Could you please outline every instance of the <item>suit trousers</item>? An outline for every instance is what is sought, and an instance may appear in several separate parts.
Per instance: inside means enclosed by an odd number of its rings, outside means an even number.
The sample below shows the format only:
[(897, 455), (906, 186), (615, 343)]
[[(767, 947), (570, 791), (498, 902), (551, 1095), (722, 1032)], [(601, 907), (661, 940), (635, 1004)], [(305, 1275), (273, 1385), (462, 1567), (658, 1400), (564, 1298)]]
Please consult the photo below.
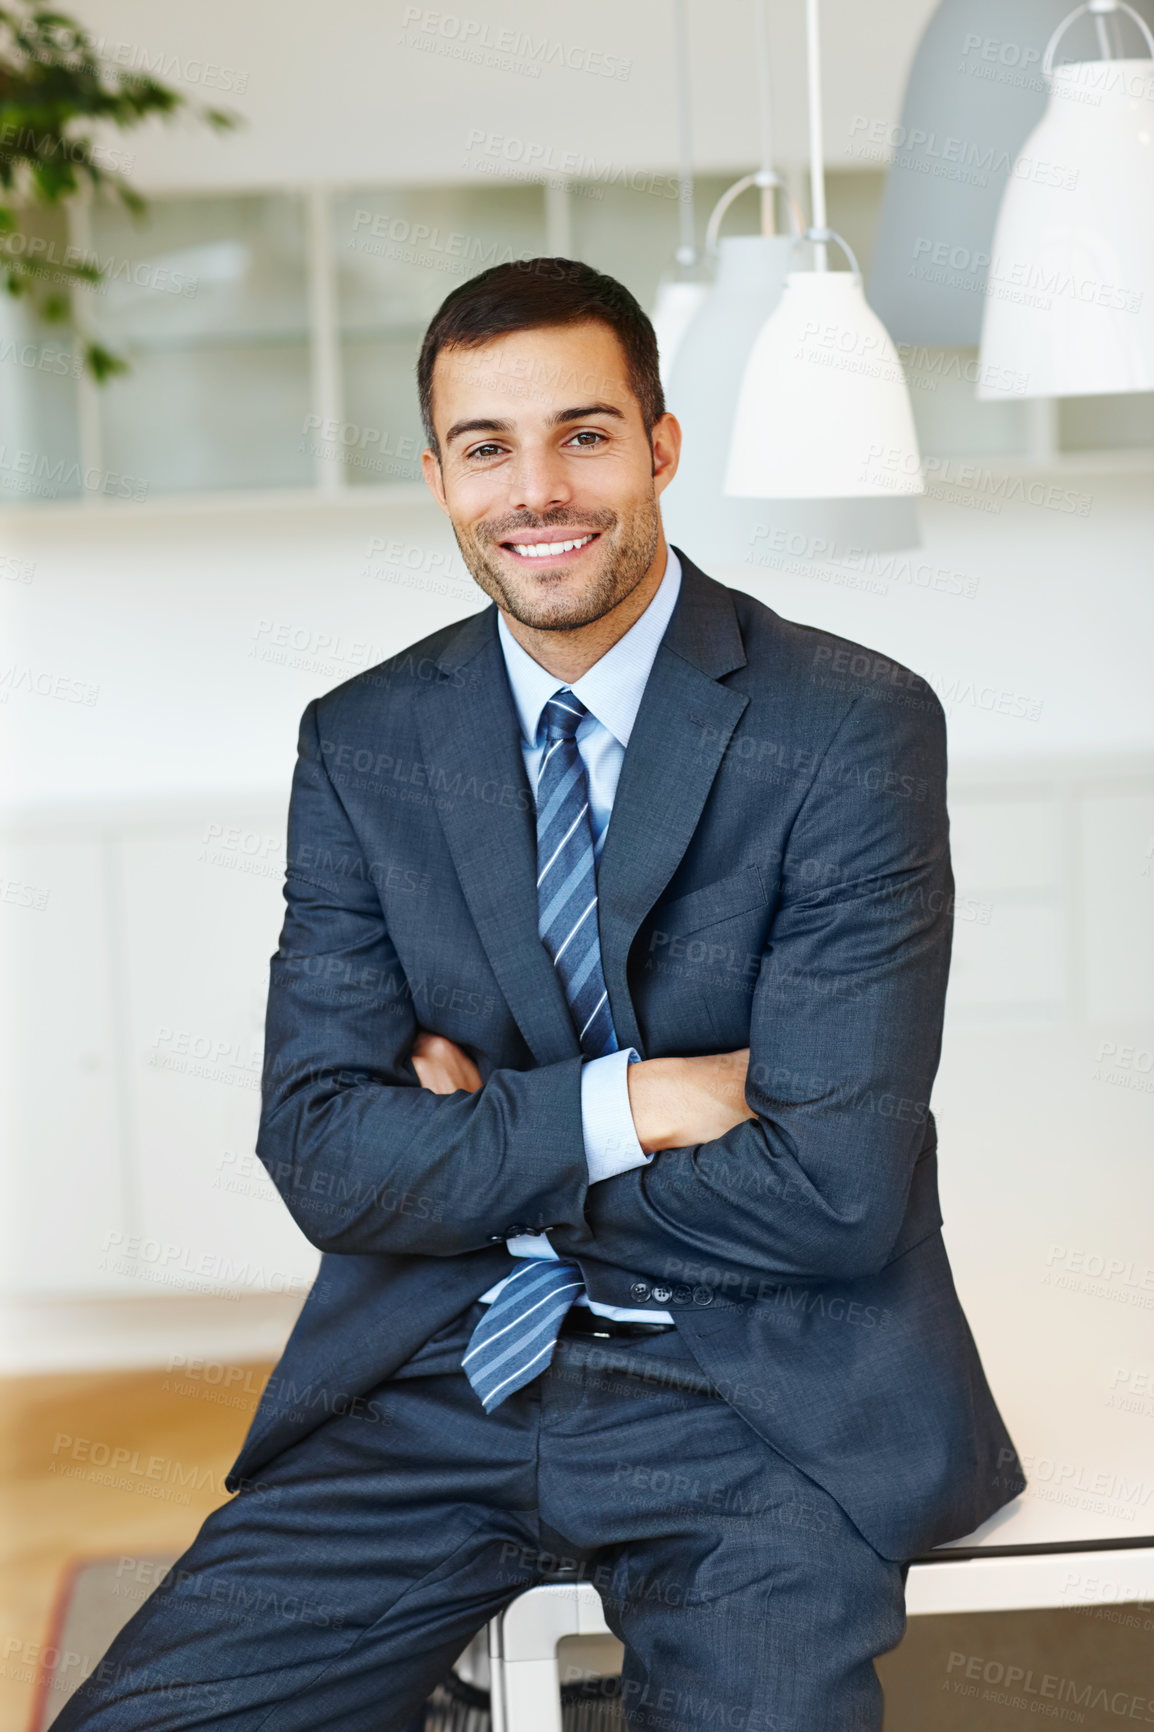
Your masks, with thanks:
[(878, 1732), (883, 1704), (872, 1660), (898, 1642), (905, 1627), (905, 1565), (880, 1557), (826, 1492), (769, 1446), (704, 1378), (676, 1332), (608, 1341), (563, 1335), (546, 1372), (487, 1416), (459, 1364), (481, 1308), (477, 1303), (436, 1336), (353, 1411), (327, 1418), (206, 1519), (193, 1543), (128, 1623), (52, 1724), (55, 1732), (400, 1732), (476, 1632), (521, 1592), (543, 1581), (590, 1579), (601, 1595), (608, 1624), (626, 1646), (621, 1698), (630, 1732)]

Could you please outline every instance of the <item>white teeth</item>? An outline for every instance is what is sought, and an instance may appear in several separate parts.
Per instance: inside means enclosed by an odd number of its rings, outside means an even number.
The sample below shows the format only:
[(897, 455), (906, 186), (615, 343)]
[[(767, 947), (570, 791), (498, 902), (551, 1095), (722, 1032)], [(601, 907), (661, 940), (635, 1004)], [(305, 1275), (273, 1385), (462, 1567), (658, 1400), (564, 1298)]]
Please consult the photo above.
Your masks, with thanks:
[(520, 556), (529, 558), (542, 557), (553, 557), (586, 544), (594, 538), (590, 534), (578, 539), (548, 544), (509, 544)]

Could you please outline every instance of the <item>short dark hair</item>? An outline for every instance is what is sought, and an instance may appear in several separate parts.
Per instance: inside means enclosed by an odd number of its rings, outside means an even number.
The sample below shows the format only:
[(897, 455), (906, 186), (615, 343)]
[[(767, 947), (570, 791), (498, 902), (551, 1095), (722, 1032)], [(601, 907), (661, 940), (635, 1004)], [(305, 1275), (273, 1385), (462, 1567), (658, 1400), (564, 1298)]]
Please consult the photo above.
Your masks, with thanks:
[(419, 404), (427, 443), (440, 461), (440, 453), (432, 418), (432, 382), (435, 359), (443, 347), (476, 347), (496, 337), (520, 330), (598, 320), (613, 329), (624, 351), (627, 383), (639, 403), (647, 435), (665, 411), (656, 337), (650, 320), (629, 290), (615, 279), (582, 262), (560, 257), (513, 261), (492, 267), (457, 287), (445, 298), (426, 331), (417, 366)]

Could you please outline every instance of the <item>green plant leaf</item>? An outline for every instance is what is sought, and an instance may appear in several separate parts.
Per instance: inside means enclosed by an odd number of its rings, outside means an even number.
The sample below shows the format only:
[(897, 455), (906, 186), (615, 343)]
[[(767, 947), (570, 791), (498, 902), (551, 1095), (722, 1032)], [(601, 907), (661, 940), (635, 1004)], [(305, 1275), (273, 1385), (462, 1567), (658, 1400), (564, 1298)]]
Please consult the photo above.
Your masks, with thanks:
[(90, 341), (85, 344), (84, 355), (85, 366), (97, 383), (102, 384), (111, 378), (126, 374), (130, 369), (126, 361), (99, 343)]
[[(186, 112), (216, 130), (232, 130), (242, 119), (232, 111), (192, 103), (186, 95), (145, 73), (125, 71), (101, 60), (88, 30), (70, 15), (30, 0), (0, 5), (0, 184), (9, 202), (0, 207), (0, 236), (20, 235), (18, 212), (21, 204), (65, 205), (82, 194), (113, 197), (136, 217), (144, 216), (148, 203), (122, 174), (104, 168), (88, 128), (93, 122), (125, 130), (156, 116), (167, 119)], [(73, 283), (99, 284), (103, 275), (96, 266), (51, 266), (0, 250), (0, 280), (11, 297), (33, 294), (47, 276)], [(127, 363), (98, 343), (88, 342), (84, 362), (99, 383), (127, 370)], [(43, 317), (63, 322), (73, 317), (67, 295), (55, 290), (39, 300)]]

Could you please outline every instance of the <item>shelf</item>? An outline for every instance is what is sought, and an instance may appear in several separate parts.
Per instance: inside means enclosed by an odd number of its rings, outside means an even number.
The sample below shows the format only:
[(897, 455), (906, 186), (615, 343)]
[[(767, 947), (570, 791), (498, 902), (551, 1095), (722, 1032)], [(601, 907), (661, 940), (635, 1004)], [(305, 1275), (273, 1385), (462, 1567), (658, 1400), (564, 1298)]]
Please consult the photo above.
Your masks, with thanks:
[(380, 509), (384, 504), (410, 509), (425, 506), (440, 515), (439, 510), (423, 481), (335, 488), (327, 491), (318, 486), (227, 490), (202, 492), (191, 489), (185, 492), (157, 495), (138, 502), (96, 495), (90, 497), (57, 501), (47, 505), (17, 504), (0, 506), (0, 523), (18, 518), (39, 523), (67, 522), (77, 518), (114, 520), (166, 517), (180, 517), (293, 509), (305, 511)]
[[(157, 495), (138, 502), (102, 496), (58, 501), (48, 505), (17, 503), (0, 506), (0, 522), (17, 519), (46, 523), (70, 521), (78, 516), (110, 520), (219, 515), (248, 512), (298, 510), (378, 511), (384, 508), (425, 508), (439, 514), (439, 508), (422, 481), (381, 484), (341, 485), (324, 491), (320, 486), (180, 492)], [(953, 456), (945, 460), (953, 471), (975, 464), (991, 475), (1058, 477), (1111, 474), (1126, 475), (1154, 475), (1154, 449), (1139, 451), (1125, 449), (1117, 452), (1061, 453), (1053, 462), (1042, 464), (1022, 458), (992, 457), (984, 454)]]
[(387, 322), (369, 326), (349, 325), (341, 324), (339, 335), (341, 342), (392, 340), (399, 338), (416, 338), (418, 346), (425, 333), (427, 322), (414, 321), (401, 321), (394, 323)]
[(112, 340), (118, 351), (131, 363), (132, 357), (203, 352), (207, 351), (249, 349), (254, 350), (293, 346), (306, 349), (312, 339), (307, 329), (278, 332), (201, 332), (180, 338), (160, 337), (134, 337), (129, 340)]
[(1154, 471), (1154, 447), (1146, 449), (1126, 448), (1111, 450), (1056, 452), (1051, 458), (1044, 460), (1021, 455), (978, 453), (945, 455), (922, 451), (922, 460), (947, 464), (954, 470), (976, 465), (995, 475), (1069, 476), (1079, 474), (1143, 474)]

